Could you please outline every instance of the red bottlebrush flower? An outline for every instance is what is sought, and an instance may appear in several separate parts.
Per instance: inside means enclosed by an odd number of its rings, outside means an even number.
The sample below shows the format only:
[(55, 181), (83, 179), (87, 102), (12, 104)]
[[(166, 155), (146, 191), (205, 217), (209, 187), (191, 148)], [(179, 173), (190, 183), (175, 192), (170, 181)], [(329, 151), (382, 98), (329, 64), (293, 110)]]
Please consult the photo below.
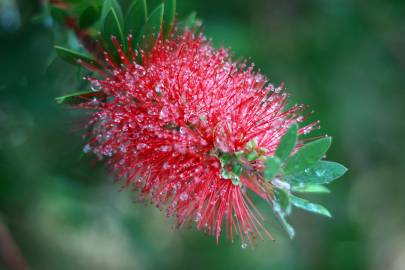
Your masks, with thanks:
[[(299, 115), (305, 110), (301, 104), (287, 108), (287, 95), (281, 87), (275, 87), (250, 64), (233, 61), (228, 49), (215, 49), (205, 36), (186, 29), (182, 34), (172, 35), (165, 39), (161, 38), (147, 51), (141, 51), (142, 65), (135, 63), (136, 53), (130, 50), (124, 51), (121, 45), (113, 38), (120, 63), (114, 62), (112, 52), (105, 53), (107, 64), (100, 64), (102, 68), (86, 65), (104, 78), (89, 77), (93, 90), (106, 94), (108, 100), (101, 102), (95, 99), (82, 105), (87, 108), (96, 109), (89, 121), (89, 140), (84, 150), (108, 159), (108, 163), (119, 179), (125, 179), (126, 185), (136, 187), (142, 199), (149, 200), (175, 217), (179, 226), (189, 222), (195, 222), (197, 228), (215, 236), (217, 242), (224, 227), (229, 238), (233, 241), (235, 233), (239, 234), (243, 243), (252, 243), (257, 238), (271, 237), (262, 223), (263, 219), (249, 197), (254, 193), (272, 205), (274, 183), (266, 181), (258, 171), (264, 171), (264, 157), (273, 156), (281, 139), (291, 124), (302, 121), (304, 117)], [(300, 129), (298, 133), (303, 134), (318, 126), (316, 122)], [(130, 49), (133, 37), (129, 36), (128, 41)]]

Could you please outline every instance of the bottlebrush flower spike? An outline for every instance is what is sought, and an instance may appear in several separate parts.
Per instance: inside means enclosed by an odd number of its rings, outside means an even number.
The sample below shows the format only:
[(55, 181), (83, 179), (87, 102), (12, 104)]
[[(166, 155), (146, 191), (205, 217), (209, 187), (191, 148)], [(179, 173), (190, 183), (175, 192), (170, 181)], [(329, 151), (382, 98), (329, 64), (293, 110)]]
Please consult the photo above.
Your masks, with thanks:
[[(234, 62), (228, 49), (215, 49), (203, 34), (187, 28), (182, 30), (176, 27), (167, 35), (162, 31), (148, 40), (144, 40), (145, 50), (133, 49), (133, 36), (129, 34), (126, 42), (122, 45), (115, 36), (110, 37), (114, 46), (104, 52), (104, 60), (85, 61), (81, 57), (78, 61), (96, 75), (86, 77), (96, 95), (87, 94), (72, 95), (82, 99), (78, 107), (88, 109), (92, 112), (88, 122), (87, 143), (83, 151), (91, 152), (108, 163), (118, 179), (125, 179), (125, 186), (134, 187), (139, 191), (140, 198), (155, 203), (158, 208), (167, 210), (167, 216), (175, 216), (178, 227), (188, 223), (195, 223), (198, 229), (215, 236), (217, 242), (223, 229), (231, 241), (238, 233), (243, 247), (259, 238), (272, 237), (263, 224), (264, 219), (250, 198), (254, 193), (267, 202), (292, 237), (295, 232), (285, 219), (293, 205), (312, 212), (329, 216), (329, 212), (321, 206), (296, 197), (294, 192), (324, 192), (329, 191), (321, 184), (327, 184), (343, 174), (347, 170), (337, 163), (321, 161), (331, 142), (328, 137), (305, 144), (303, 140), (297, 140), (298, 135), (306, 134), (319, 126), (317, 121), (298, 128), (297, 124), (305, 120), (303, 105), (287, 106), (288, 94), (281, 87), (274, 87), (265, 76), (254, 70), (253, 64)], [(58, 98), (60, 103), (70, 100), (70, 96)]]

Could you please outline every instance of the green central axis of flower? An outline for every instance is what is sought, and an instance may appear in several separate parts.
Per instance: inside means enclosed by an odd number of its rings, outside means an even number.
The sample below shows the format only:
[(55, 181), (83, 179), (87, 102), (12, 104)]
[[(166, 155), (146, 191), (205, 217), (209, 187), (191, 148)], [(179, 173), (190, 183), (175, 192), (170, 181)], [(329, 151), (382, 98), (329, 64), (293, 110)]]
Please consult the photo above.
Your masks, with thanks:
[(245, 145), (245, 147), (243, 150), (235, 152), (224, 152), (218, 149), (214, 149), (213, 155), (218, 158), (221, 164), (221, 176), (222, 178), (231, 180), (234, 185), (238, 186), (242, 186), (241, 176), (244, 174), (247, 176), (247, 172), (254, 172), (255, 169), (251, 163), (257, 160), (260, 160), (264, 162), (266, 158), (265, 154), (266, 150), (262, 148), (257, 148), (257, 145), (255, 141), (251, 141)]

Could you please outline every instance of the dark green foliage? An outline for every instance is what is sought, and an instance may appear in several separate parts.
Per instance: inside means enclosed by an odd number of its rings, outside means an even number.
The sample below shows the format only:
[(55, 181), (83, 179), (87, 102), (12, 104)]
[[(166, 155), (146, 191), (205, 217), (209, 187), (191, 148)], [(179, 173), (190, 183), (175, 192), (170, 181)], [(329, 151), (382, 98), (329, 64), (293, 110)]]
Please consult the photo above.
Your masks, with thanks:
[[(103, 29), (102, 33), (105, 38), (105, 39), (109, 44), (111, 42), (111, 38), (112, 36), (116, 37), (121, 44), (123, 43), (124, 38), (122, 29), (123, 29), (115, 9), (110, 9), (105, 18), (103, 25)], [(112, 44), (111, 43), (111, 48), (114, 48)]]
[(147, 20), (148, 14), (146, 0), (134, 0), (130, 6), (126, 15), (125, 20), (125, 34), (127, 35), (131, 33), (135, 37), (133, 38), (138, 39), (142, 28), (145, 24)]
[(93, 25), (98, 19), (100, 15), (100, 10), (97, 6), (91, 5), (92, 6), (88, 6), (82, 13), (79, 18), (79, 26), (82, 28), (87, 28)]
[(164, 30), (164, 34), (167, 35), (173, 27), (174, 22), (176, 14), (176, 0), (165, 0), (164, 5), (164, 13), (163, 18)]
[(142, 32), (143, 32), (141, 39), (140, 43), (141, 42), (145, 48), (148, 48), (150, 45), (153, 46), (153, 42), (156, 40), (158, 33), (159, 33), (162, 26), (164, 10), (164, 4), (161, 4), (155, 8), (151, 13), (148, 18)]

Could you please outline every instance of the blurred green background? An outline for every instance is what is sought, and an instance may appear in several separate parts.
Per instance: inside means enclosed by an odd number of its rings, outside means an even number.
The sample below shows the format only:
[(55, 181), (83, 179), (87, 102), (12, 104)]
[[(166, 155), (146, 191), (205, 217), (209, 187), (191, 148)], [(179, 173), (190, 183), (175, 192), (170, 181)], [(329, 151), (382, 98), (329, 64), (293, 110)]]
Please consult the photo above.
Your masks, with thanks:
[(272, 217), (270, 210), (264, 205), (259, 205), (277, 241), (260, 242), (252, 249), (241, 249), (238, 240), (233, 244), (223, 240), (216, 246), (214, 239), (192, 228), (178, 231), (172, 228), (172, 221), (152, 205), (142, 206), (130, 191), (122, 191), (105, 169), (91, 157), (81, 157), (83, 142), (76, 130), (80, 123), (80, 114), (54, 103), (54, 97), (75, 89), (77, 75), (69, 65), (59, 62), (46, 71), (46, 67), (53, 52), (52, 33), (47, 24), (34, 22), (32, 18), (41, 13), (41, 2), (32, 0), (0, 0), (0, 260), (0, 269), (7, 269), (5, 257), (9, 247), (4, 245), (4, 235), (11, 236), (32, 269), (258, 269), (336, 270), (367, 269), (405, 270), (405, 104), (405, 1), (317, 0), (300, 1), (238, 0), (178, 0), (178, 13), (184, 16), (195, 9), (204, 22), (206, 35), (213, 38), (215, 46), (232, 47), (238, 57), (250, 58), (276, 84), (285, 82), (287, 90), (293, 93), (294, 100), (308, 104), (315, 112), (314, 118), (321, 119), (322, 131), (334, 137), (334, 142), (327, 158), (348, 166), (350, 172), (330, 186), (333, 192), (330, 196), (311, 196), (312, 200), (328, 207), (334, 215), (333, 220), (296, 210), (289, 220), (298, 232), (291, 242)]

